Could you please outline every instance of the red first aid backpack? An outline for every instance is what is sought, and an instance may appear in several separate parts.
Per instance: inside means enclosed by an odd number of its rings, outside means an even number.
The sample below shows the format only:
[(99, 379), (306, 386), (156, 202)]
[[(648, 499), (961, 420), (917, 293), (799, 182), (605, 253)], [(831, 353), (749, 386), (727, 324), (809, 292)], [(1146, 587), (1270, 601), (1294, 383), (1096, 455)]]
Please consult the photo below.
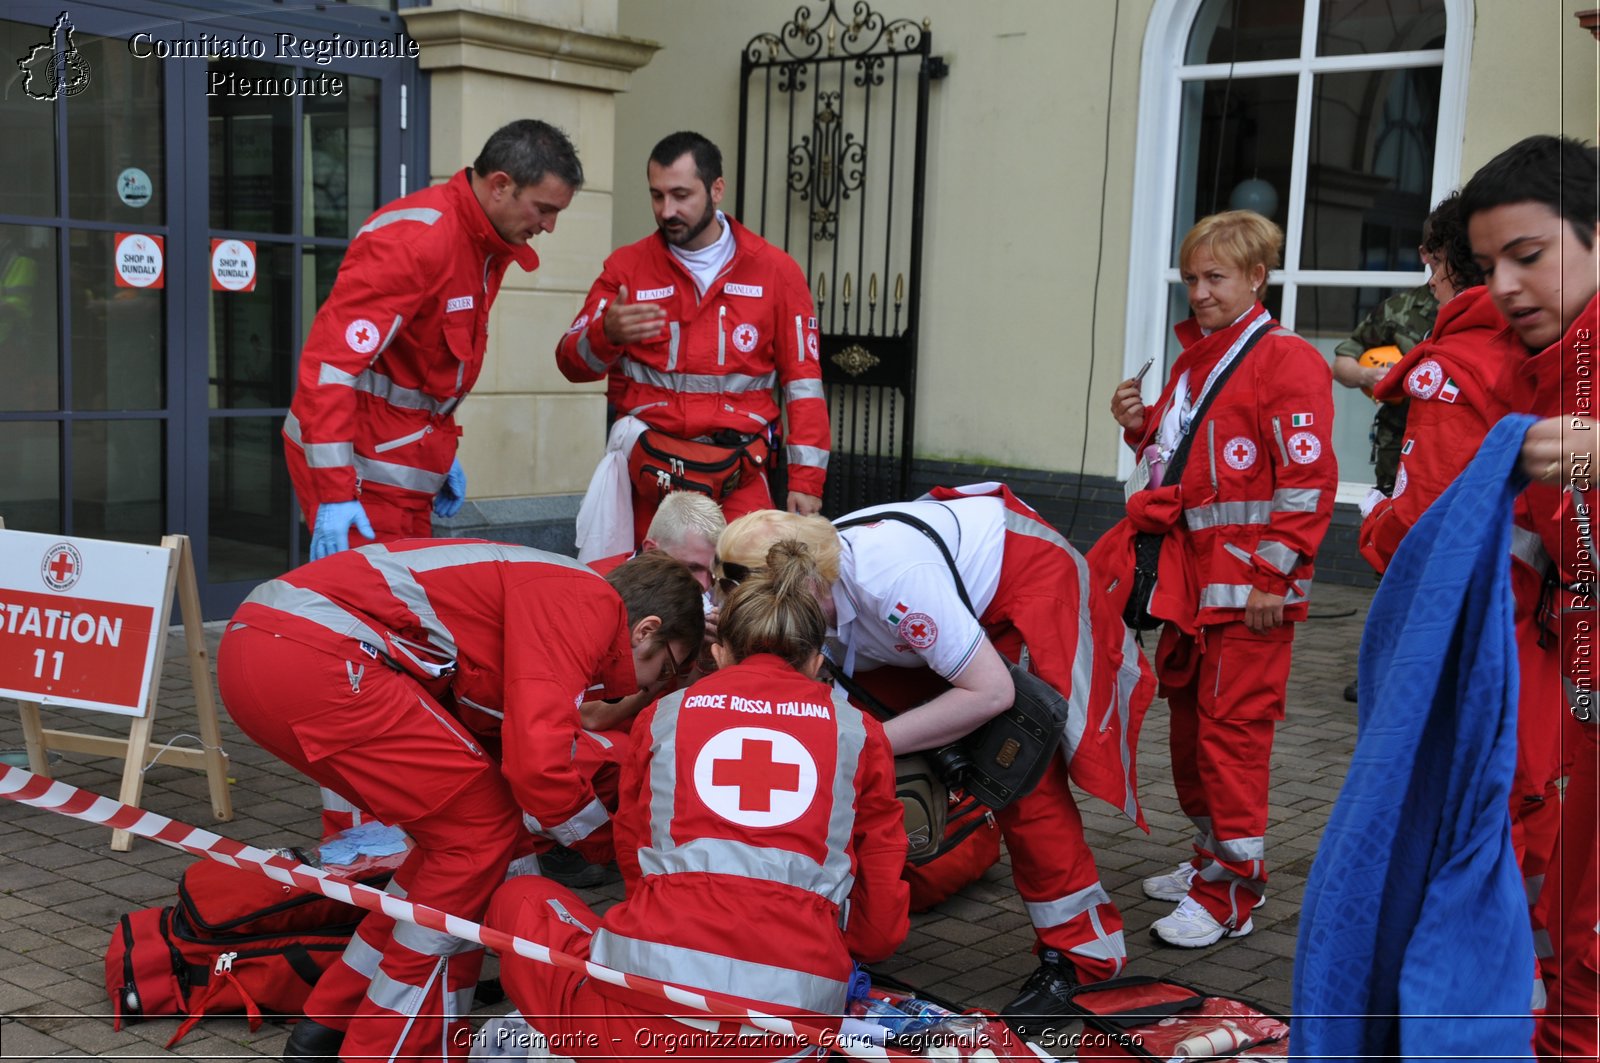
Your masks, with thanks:
[[(183, 872), (175, 906), (145, 909), (122, 916), (106, 951), (106, 988), (114, 1009), (114, 1027), (160, 1016), (187, 1016), (166, 1047), (173, 1047), (206, 1014), (245, 1012), (254, 1030), (266, 1015), (298, 1016), (316, 980), (342, 954), (364, 912), (354, 906), (272, 880), (264, 875), (203, 859)], [(381, 886), (387, 873), (365, 883)]]

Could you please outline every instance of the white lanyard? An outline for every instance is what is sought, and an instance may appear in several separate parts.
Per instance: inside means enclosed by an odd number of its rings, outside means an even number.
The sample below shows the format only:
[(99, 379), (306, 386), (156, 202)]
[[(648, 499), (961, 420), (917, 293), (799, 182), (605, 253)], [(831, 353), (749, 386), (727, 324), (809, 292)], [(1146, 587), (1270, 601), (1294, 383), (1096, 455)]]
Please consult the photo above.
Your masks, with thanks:
[(1249, 324), (1209, 373), (1199, 394), (1191, 402), (1187, 394), (1180, 408), (1179, 421), (1179, 441), (1187, 435), (1195, 410), (1203, 404), (1204, 399), (1220, 376), (1234, 360), (1251, 337), (1270, 320), (1270, 312), (1265, 310)]

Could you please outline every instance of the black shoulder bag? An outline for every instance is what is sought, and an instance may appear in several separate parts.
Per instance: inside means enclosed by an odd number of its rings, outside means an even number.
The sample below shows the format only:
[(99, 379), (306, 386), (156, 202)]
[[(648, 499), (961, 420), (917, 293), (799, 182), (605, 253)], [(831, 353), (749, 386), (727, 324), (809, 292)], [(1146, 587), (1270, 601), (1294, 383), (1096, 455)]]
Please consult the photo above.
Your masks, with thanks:
[[(1134, 543), (1135, 562), (1131, 590), (1122, 618), (1130, 629), (1141, 632), (1158, 628), (1165, 622), (1149, 613), (1149, 607), (1156, 587), (1160, 554), (1165, 532), (1136, 532)], [(1251, 334), (1228, 365), (1219, 375), (1194, 411), (1188, 427), (1165, 466), (1162, 483), (1174, 483), (1181, 477), (1195, 436), (1211, 405), (1227, 381), (1259, 339), (1275, 326), (1264, 325)]]
[[(1021, 666), (1006, 660), (1016, 694), (1013, 705), (952, 745), (965, 755), (965, 765), (942, 750), (932, 755), (959, 778), (945, 780), (962, 788), (983, 805), (997, 811), (1034, 789), (1059, 747), (1067, 722), (1069, 704), (1059, 691)], [(843, 529), (889, 518), (916, 528), (936, 545), (951, 571), (960, 599), (976, 620), (982, 620), (968, 596), (953, 556), (937, 531), (915, 516), (897, 511), (880, 511), (858, 518), (836, 522), (836, 528)]]

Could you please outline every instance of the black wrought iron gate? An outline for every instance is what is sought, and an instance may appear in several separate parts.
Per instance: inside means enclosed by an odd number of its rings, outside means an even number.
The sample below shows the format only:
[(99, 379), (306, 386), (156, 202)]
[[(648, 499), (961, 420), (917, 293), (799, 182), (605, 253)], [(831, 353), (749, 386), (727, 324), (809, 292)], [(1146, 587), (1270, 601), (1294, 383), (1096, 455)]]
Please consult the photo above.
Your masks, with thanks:
[(932, 55), (928, 21), (888, 20), (862, 0), (851, 5), (848, 22), (829, 0), (819, 15), (803, 4), (779, 31), (752, 37), (742, 55), (736, 210), (738, 218), (793, 255), (811, 282), (821, 333), (820, 353), (834, 437), (823, 510), (834, 516), (865, 505), (908, 497), (913, 442), (923, 219), (930, 84), (948, 73), (942, 58)]

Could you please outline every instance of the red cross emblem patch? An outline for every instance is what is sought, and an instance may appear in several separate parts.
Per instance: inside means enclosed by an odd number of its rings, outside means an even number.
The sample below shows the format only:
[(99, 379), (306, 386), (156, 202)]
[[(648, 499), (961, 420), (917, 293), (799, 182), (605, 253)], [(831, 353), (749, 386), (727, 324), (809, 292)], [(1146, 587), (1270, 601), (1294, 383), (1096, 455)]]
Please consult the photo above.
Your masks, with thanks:
[(733, 331), (732, 336), (734, 345), (741, 353), (749, 353), (754, 350), (759, 341), (759, 330), (754, 326), (747, 323), (738, 325)]
[(1225, 463), (1230, 467), (1236, 470), (1244, 470), (1253, 466), (1256, 460), (1258, 451), (1254, 441), (1246, 437), (1238, 436), (1227, 441), (1223, 448), (1223, 455)]
[(376, 349), (381, 339), (377, 326), (367, 319), (356, 319), (347, 326), (345, 337), (348, 346), (357, 353), (366, 354)]
[(1396, 498), (1400, 497), (1406, 489), (1408, 482), (1408, 477), (1406, 469), (1402, 462), (1397, 472), (1395, 485), (1391, 497)]
[(901, 638), (910, 645), (918, 649), (927, 649), (936, 643), (938, 635), (938, 627), (932, 617), (923, 612), (914, 612), (904, 617), (899, 624), (897, 630)]
[(1314, 434), (1307, 432), (1299, 432), (1290, 437), (1287, 443), (1287, 447), (1291, 460), (1299, 464), (1309, 464), (1315, 461), (1320, 457), (1322, 450), (1322, 443)]
[(41, 566), (41, 575), (45, 584), (54, 591), (66, 591), (76, 584), (82, 575), (83, 565), (81, 554), (72, 544), (63, 542), (52, 546), (45, 553)]
[(1406, 389), (1411, 395), (1424, 400), (1432, 399), (1445, 383), (1445, 374), (1438, 362), (1432, 359), (1425, 359), (1412, 369), (1406, 379)]
[(815, 761), (802, 743), (790, 733), (763, 727), (733, 727), (712, 736), (701, 749), (694, 762), (694, 786), (699, 797), (713, 813), (740, 825), (754, 827), (780, 826), (801, 817), (813, 802), (817, 791), (818, 774)]

